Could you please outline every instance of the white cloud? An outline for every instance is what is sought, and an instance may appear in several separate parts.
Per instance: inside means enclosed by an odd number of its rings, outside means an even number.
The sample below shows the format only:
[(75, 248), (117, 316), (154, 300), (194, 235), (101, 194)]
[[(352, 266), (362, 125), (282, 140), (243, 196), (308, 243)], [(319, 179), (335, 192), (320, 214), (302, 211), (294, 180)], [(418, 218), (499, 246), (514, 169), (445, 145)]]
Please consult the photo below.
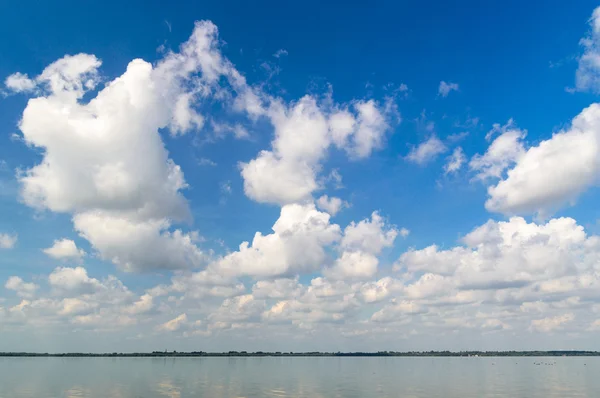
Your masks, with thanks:
[(490, 145), (487, 149), (484, 155), (475, 154), (468, 165), (473, 171), (477, 173), (475, 178), (483, 180), (490, 178), (502, 178), (506, 170), (520, 160), (526, 152), (524, 148), (523, 141), (526, 135), (525, 131), (517, 129), (511, 119), (503, 126), (496, 124), (492, 130), (486, 135), (487, 140), (491, 138), (494, 133), (501, 133)]
[(400, 229), (399, 233), (401, 237), (406, 238), (410, 234), (410, 230), (404, 227)]
[(265, 307), (265, 302), (259, 299), (255, 299), (252, 294), (247, 294), (225, 299), (219, 308), (209, 315), (209, 320), (212, 322), (223, 322), (228, 323), (238, 321), (246, 321), (253, 317), (257, 319), (263, 311)]
[(0, 233), (0, 249), (12, 249), (16, 245), (18, 238), (19, 237), (15, 234)]
[(360, 251), (344, 251), (341, 255), (334, 263), (333, 267), (324, 270), (322, 274), (331, 279), (366, 279), (372, 277), (376, 274), (379, 261), (378, 261), (377, 257), (372, 254)]
[(362, 251), (376, 255), (380, 254), (383, 249), (392, 246), (395, 239), (398, 234), (398, 230), (393, 226), (388, 225), (378, 212), (373, 212), (370, 219), (363, 220), (358, 223), (352, 222), (345, 228), (343, 237), (340, 244), (341, 249), (347, 251)]
[(23, 281), (23, 279), (17, 276), (11, 276), (5, 284), (5, 288), (11, 290), (15, 291), (19, 297), (28, 298), (32, 298), (39, 286), (33, 283), (27, 283)]
[(212, 167), (217, 166), (217, 163), (207, 158), (201, 158), (198, 160), (198, 164), (201, 166), (210, 166)]
[(283, 275), (316, 270), (326, 259), (325, 248), (340, 239), (341, 232), (339, 225), (329, 223), (330, 218), (329, 214), (317, 211), (314, 204), (301, 205), (297, 204), (283, 206), (279, 218), (272, 228), (274, 232), (268, 235), (262, 235), (259, 231), (255, 235), (252, 243), (244, 242), (240, 245), (239, 251), (229, 254), (215, 264), (221, 273), (233, 275), (268, 276)]
[(95, 302), (89, 302), (79, 298), (65, 298), (60, 302), (61, 308), (58, 312), (59, 315), (68, 316), (90, 314), (88, 313), (97, 308), (99, 304)]
[(443, 97), (447, 97), (451, 91), (458, 91), (460, 86), (456, 83), (441, 81), (439, 85), (438, 91), (438, 95), (442, 96)]
[(180, 329), (183, 325), (187, 323), (187, 314), (183, 313), (175, 318), (164, 323), (158, 326), (157, 330), (162, 331), (170, 332), (174, 332)]
[(252, 295), (257, 298), (265, 298), (276, 299), (293, 298), (301, 295), (304, 286), (299, 283), (298, 278), (291, 279), (289, 278), (279, 278), (281, 279), (256, 281), (252, 288)]
[(462, 147), (456, 147), (453, 152), (452, 155), (447, 158), (447, 162), (444, 166), (444, 174), (451, 174), (455, 173), (460, 170), (462, 166), (466, 161), (466, 157), (464, 154)]
[[(110, 81), (88, 100), (84, 95), (97, 87), (101, 62), (94, 55), (82, 54), (66, 56), (48, 66), (34, 79), (39, 88), (39, 96), (30, 100), (23, 113), (19, 126), (25, 143), (42, 149), (43, 159), (39, 164), (25, 171), (19, 178), (24, 202), (33, 207), (72, 214), (76, 228), (105, 259), (112, 260), (123, 269), (140, 271), (150, 268), (186, 268), (200, 265), (204, 256), (193, 242), (195, 234), (169, 230), (172, 223), (189, 219), (190, 214), (187, 202), (181, 192), (187, 185), (180, 167), (170, 159), (159, 134), (159, 129), (168, 128), (174, 136), (202, 127), (203, 117), (195, 112), (195, 104), (210, 96), (225, 100), (237, 93), (235, 97), (254, 98), (243, 77), (220, 52), (217, 28), (210, 22), (197, 22), (190, 39), (180, 46), (179, 52), (169, 52), (154, 65), (139, 59), (130, 62), (124, 74)], [(242, 111), (259, 112), (256, 101), (246, 99), (240, 106)], [(228, 83), (230, 91), (220, 86), (223, 76)]]
[(284, 49), (279, 49), (272, 55), (276, 58), (279, 58), (283, 56), (287, 56), (288, 55), (288, 51)]
[(36, 86), (36, 82), (30, 79), (27, 74), (23, 74), (18, 72), (8, 76), (5, 80), (5, 86), (10, 90), (17, 93), (22, 92), (26, 92), (34, 90)]
[(341, 209), (348, 206), (347, 202), (342, 201), (340, 198), (334, 197), (330, 197), (327, 195), (323, 195), (316, 200), (316, 204), (320, 209), (325, 211), (331, 215), (331, 216), (335, 216)]
[(330, 279), (368, 279), (376, 274), (379, 261), (377, 257), (385, 247), (391, 247), (395, 239), (398, 234), (398, 230), (393, 226), (386, 225), (385, 221), (377, 212), (373, 212), (370, 219), (363, 220), (358, 223), (352, 222), (345, 228), (343, 237), (340, 243), (341, 256), (336, 260), (332, 267), (326, 268), (322, 273)]
[(172, 285), (167, 288), (165, 294), (170, 291), (178, 292), (183, 294), (187, 297), (195, 300), (210, 297), (220, 297), (224, 298), (238, 295), (243, 293), (246, 289), (244, 285), (231, 277), (224, 276), (216, 272), (214, 268), (210, 267), (204, 270), (190, 274), (186, 273), (179, 274), (172, 278)]
[(395, 322), (406, 320), (407, 317), (426, 312), (426, 310), (419, 304), (409, 300), (397, 300), (393, 299), (391, 303), (375, 313), (371, 316), (371, 320), (376, 323)]
[[(423, 272), (450, 278), (445, 288), (448, 293), (454, 289), (499, 291), (506, 289), (534, 286), (538, 293), (555, 291), (555, 284), (559, 279), (592, 271), (593, 264), (600, 254), (600, 245), (597, 237), (587, 237), (582, 227), (578, 225), (575, 220), (568, 218), (553, 219), (545, 224), (528, 223), (522, 218), (514, 217), (505, 222), (491, 221), (475, 229), (463, 238), (464, 246), (458, 246), (443, 251), (434, 245), (421, 250), (411, 249), (402, 255), (394, 269), (411, 273)], [(569, 285), (570, 281), (566, 279), (559, 284), (569, 291), (577, 288)], [(576, 285), (582, 286), (581, 278)]]
[(484, 175), (500, 177), (499, 170), (507, 167), (511, 162), (516, 162), (514, 166), (508, 170), (507, 176), (488, 189), (489, 198), (486, 203), (486, 209), (506, 214), (535, 213), (546, 216), (568, 203), (573, 203), (584, 190), (598, 183), (600, 170), (600, 104), (592, 104), (573, 119), (571, 126), (567, 129), (554, 134), (551, 138), (525, 150), (518, 140), (524, 135), (517, 131), (504, 133), (494, 141), (484, 156), (477, 161), (475, 165), (482, 165), (481, 159), (485, 158), (497, 141), (505, 137), (505, 134), (511, 134), (510, 142), (505, 147), (507, 151), (498, 151), (495, 162), (489, 162), (487, 168), (482, 168)]
[(69, 239), (64, 238), (59, 240), (55, 240), (52, 247), (44, 249), (43, 252), (49, 256), (53, 258), (61, 260), (64, 259), (68, 260), (69, 259), (80, 260), (86, 254), (84, 250), (78, 249), (74, 241)]
[(567, 314), (544, 318), (531, 321), (531, 330), (533, 330), (545, 333), (551, 332), (562, 327), (566, 324), (572, 322), (575, 318), (572, 313), (567, 313)]
[(576, 88), (580, 91), (591, 91), (595, 93), (600, 92), (600, 7), (597, 7), (593, 12), (589, 22), (591, 29), (587, 36), (580, 40), (580, 43), (583, 48), (584, 52), (579, 59), (579, 64), (576, 73)]
[(208, 262), (208, 256), (195, 245), (201, 239), (196, 232), (185, 233), (178, 229), (171, 232), (167, 230), (170, 226), (169, 222), (163, 219), (154, 219), (138, 222), (125, 218), (101, 212), (87, 212), (76, 215), (73, 220), (75, 227), (84, 238), (91, 242), (102, 258), (111, 261), (125, 271), (138, 271), (160, 269), (175, 269), (196, 268)]
[(402, 291), (404, 286), (402, 282), (388, 276), (376, 281), (364, 283), (360, 288), (358, 293), (362, 300), (367, 303), (374, 303), (379, 302), (387, 298), (391, 295)]
[(415, 163), (419, 165), (423, 165), (435, 159), (439, 155), (447, 151), (446, 145), (434, 135), (427, 139), (412, 149), (406, 157), (408, 161)]
[(330, 146), (334, 145), (346, 151), (352, 159), (366, 158), (374, 150), (382, 147), (385, 134), (390, 128), (385, 111), (373, 100), (353, 102), (351, 106), (332, 104), (330, 100), (321, 105), (312, 96), (306, 96), (288, 106), (279, 100), (272, 100), (267, 115), (275, 129), (275, 138), (272, 143), (272, 150), (260, 152), (257, 158), (247, 163), (240, 163), (241, 173), (244, 180), (244, 190), (247, 196), (258, 202), (283, 204), (296, 203), (310, 199), (313, 192), (319, 188), (318, 177), (324, 159)]
[(96, 279), (89, 277), (85, 268), (81, 267), (69, 268), (71, 267), (57, 267), (48, 277), (49, 283), (52, 287), (66, 291), (73, 291), (89, 293), (97, 291), (102, 288), (102, 283)]

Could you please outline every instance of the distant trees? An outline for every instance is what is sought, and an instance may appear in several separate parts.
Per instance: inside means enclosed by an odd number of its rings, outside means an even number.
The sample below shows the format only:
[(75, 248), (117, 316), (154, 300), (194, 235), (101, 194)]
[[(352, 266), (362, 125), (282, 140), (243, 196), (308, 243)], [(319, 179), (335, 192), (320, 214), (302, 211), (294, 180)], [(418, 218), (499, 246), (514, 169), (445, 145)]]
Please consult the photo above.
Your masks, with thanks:
[(153, 351), (149, 353), (42, 353), (16, 352), (0, 352), (0, 357), (268, 357), (308, 357), (312, 356), (329, 357), (472, 357), (476, 356), (483, 357), (530, 357), (553, 356), (600, 356), (600, 352), (596, 351), (484, 351), (461, 351), (457, 352), (447, 351), (419, 351), (399, 352), (389, 351), (367, 352), (266, 352), (229, 351), (221, 353), (200, 351), (182, 352), (175, 351), (170, 352), (166, 351)]

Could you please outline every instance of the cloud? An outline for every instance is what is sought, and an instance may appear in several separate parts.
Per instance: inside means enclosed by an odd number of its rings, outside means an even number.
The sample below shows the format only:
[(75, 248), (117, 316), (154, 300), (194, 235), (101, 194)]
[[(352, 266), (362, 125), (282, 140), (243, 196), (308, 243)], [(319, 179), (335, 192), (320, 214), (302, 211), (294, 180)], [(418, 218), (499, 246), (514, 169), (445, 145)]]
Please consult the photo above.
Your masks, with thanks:
[(339, 248), (341, 252), (340, 257), (336, 259), (332, 267), (326, 268), (322, 273), (330, 279), (364, 279), (372, 277), (376, 274), (379, 261), (377, 257), (384, 248), (392, 246), (395, 239), (398, 234), (398, 230), (393, 226), (387, 225), (384, 220), (377, 212), (373, 212), (370, 219), (363, 220), (358, 223), (351, 222), (345, 229)]
[(220, 272), (230, 275), (273, 276), (309, 272), (317, 269), (327, 259), (325, 248), (341, 238), (340, 226), (329, 222), (330, 218), (329, 214), (317, 211), (314, 204), (301, 205), (297, 204), (282, 206), (279, 218), (272, 228), (274, 233), (265, 236), (259, 232), (256, 233), (252, 242), (243, 242), (237, 251), (227, 255), (216, 263), (216, 267)]
[(52, 247), (44, 249), (43, 250), (44, 253), (53, 258), (61, 260), (63, 259), (68, 260), (70, 259), (75, 260), (81, 260), (82, 257), (86, 255), (85, 251), (81, 249), (78, 249), (74, 241), (69, 239), (64, 238), (59, 240), (55, 240)]
[(102, 283), (96, 279), (89, 277), (85, 268), (81, 267), (77, 267), (73, 268), (69, 267), (57, 267), (48, 277), (49, 284), (54, 288), (66, 291), (72, 291), (90, 293), (102, 289)]
[[(24, 141), (29, 145), (42, 149), (42, 161), (19, 176), (23, 202), (34, 208), (72, 214), (75, 227), (104, 258), (114, 262), (124, 270), (133, 271), (160, 268), (184, 268), (200, 266), (204, 255), (193, 243), (197, 234), (170, 230), (172, 223), (190, 219), (188, 203), (181, 192), (187, 187), (181, 168), (170, 159), (158, 131), (165, 128), (175, 136), (203, 127), (203, 116), (197, 113), (195, 105), (206, 97), (234, 98), (239, 109), (253, 114), (260, 111), (255, 98), (244, 79), (220, 53), (217, 27), (210, 22), (197, 22), (189, 40), (180, 46), (179, 52), (169, 52), (154, 65), (140, 59), (131, 61), (124, 74), (108, 82), (96, 92), (101, 61), (93, 55), (85, 54), (66, 56), (49, 65), (34, 79), (39, 95), (28, 102), (19, 124)], [(221, 87), (223, 77), (228, 83), (229, 89)], [(14, 77), (11, 81), (13, 89), (17, 87)]]
[(580, 91), (590, 91), (596, 93), (600, 93), (600, 7), (597, 7), (593, 12), (589, 22), (591, 29), (587, 36), (581, 39), (580, 42), (584, 52), (579, 58), (578, 64), (578, 68), (576, 72), (576, 89)]
[(412, 149), (406, 157), (407, 160), (413, 163), (420, 165), (424, 165), (432, 161), (439, 155), (447, 151), (446, 145), (434, 135), (427, 139)]
[[(583, 191), (597, 184), (600, 173), (600, 104), (592, 104), (573, 119), (570, 127), (554, 134), (551, 138), (525, 150), (520, 140), (524, 137), (524, 133), (518, 130), (511, 130), (504, 133), (495, 140), (483, 157), (475, 157), (469, 165), (480, 172), (477, 176), (501, 178), (498, 183), (488, 188), (489, 198), (486, 203), (486, 208), (491, 211), (506, 214), (527, 214), (536, 213), (543, 216), (549, 215), (564, 205), (574, 202)], [(508, 167), (506, 178), (502, 176), (502, 171)]]
[(451, 91), (458, 91), (460, 86), (456, 83), (441, 81), (439, 85), (438, 91), (438, 95), (442, 96), (444, 98), (448, 96)]
[(376, 274), (379, 261), (378, 261), (377, 257), (372, 254), (360, 251), (346, 251), (341, 254), (332, 267), (324, 270), (323, 274), (327, 277), (334, 280), (339, 279), (366, 279), (372, 277)]
[(487, 133), (486, 137), (489, 141), (494, 134), (499, 133), (499, 136), (492, 142), (483, 155), (476, 154), (469, 163), (470, 169), (476, 173), (475, 179), (484, 180), (490, 178), (502, 178), (506, 170), (517, 162), (526, 153), (523, 142), (526, 135), (525, 131), (517, 129), (511, 118), (508, 123), (502, 126), (495, 124), (493, 129)]
[(333, 145), (346, 151), (351, 159), (360, 159), (369, 156), (373, 150), (380, 148), (383, 144), (385, 133), (391, 128), (388, 119), (389, 115), (373, 100), (352, 102), (351, 106), (327, 103), (319, 104), (313, 96), (305, 96), (298, 101), (290, 104), (284, 104), (281, 100), (273, 99), (266, 114), (275, 128), (275, 138), (272, 142), (272, 149), (261, 151), (256, 158), (247, 163), (240, 163), (241, 174), (244, 180), (244, 190), (247, 196), (258, 202), (281, 204), (297, 203), (311, 198), (312, 193), (320, 187), (317, 177), (321, 169), (321, 164), (327, 154), (328, 149)]
[(27, 74), (23, 74), (18, 72), (7, 77), (4, 82), (7, 89), (16, 93), (33, 91), (36, 86), (36, 82), (30, 79)]
[(157, 330), (162, 331), (170, 332), (174, 332), (180, 329), (183, 325), (187, 323), (187, 315), (184, 313), (175, 318), (158, 326)]
[(551, 332), (562, 327), (564, 325), (571, 322), (576, 318), (574, 316), (571, 312), (566, 314), (557, 316), (534, 320), (531, 321), (531, 330), (540, 332), (545, 333)]
[(598, 236), (587, 237), (583, 228), (570, 218), (553, 219), (544, 224), (527, 223), (523, 218), (514, 217), (507, 221), (496, 222), (491, 220), (467, 234), (462, 240), (465, 246), (458, 246), (441, 251), (435, 244), (420, 250), (411, 249), (402, 255), (394, 268), (399, 271), (403, 270), (410, 273), (422, 272), (446, 278), (438, 281), (447, 284), (445, 289), (448, 293), (457, 290), (483, 290), (500, 291), (507, 289), (532, 288), (531, 295), (558, 293), (554, 285), (558, 283), (568, 291), (582, 287), (581, 281), (569, 288), (569, 278), (577, 276), (581, 279), (587, 272), (593, 272), (593, 264), (600, 252)]
[(466, 157), (462, 148), (463, 147), (456, 147), (453, 152), (452, 155), (447, 158), (447, 162), (444, 166), (444, 174), (452, 174), (458, 172), (466, 161)]
[(18, 238), (19, 237), (15, 234), (0, 233), (0, 249), (10, 249), (14, 248), (17, 242)]
[(322, 210), (326, 211), (328, 213), (332, 216), (334, 216), (343, 208), (348, 206), (347, 202), (343, 201), (339, 198), (335, 197), (330, 197), (327, 195), (321, 195), (316, 202), (317, 207)]
[(28, 298), (32, 298), (35, 294), (35, 293), (39, 286), (33, 283), (27, 283), (23, 281), (23, 279), (17, 276), (11, 276), (5, 284), (5, 288), (11, 290), (15, 291), (19, 297)]
[(137, 272), (160, 269), (177, 269), (196, 268), (208, 263), (209, 257), (197, 247), (196, 243), (201, 240), (197, 232), (185, 233), (179, 229), (168, 231), (170, 223), (164, 219), (152, 219), (145, 221), (137, 221), (101, 212), (89, 212), (75, 215), (73, 219), (75, 228), (81, 236), (91, 242), (93, 247), (99, 252), (101, 258), (111, 261), (121, 269), (130, 272)]
[(213, 167), (217, 166), (217, 163), (207, 158), (201, 158), (198, 160), (198, 164), (201, 166), (208, 166)]
[(398, 234), (398, 230), (393, 226), (387, 224), (383, 218), (378, 212), (373, 212), (370, 219), (363, 220), (357, 223), (352, 222), (345, 228), (343, 237), (340, 244), (341, 250), (354, 251), (362, 251), (376, 255), (380, 254), (383, 249), (392, 246), (395, 239)]
[(288, 51), (284, 49), (278, 49), (273, 55), (274, 56), (272, 57), (279, 58), (283, 56), (287, 56), (288, 55)]

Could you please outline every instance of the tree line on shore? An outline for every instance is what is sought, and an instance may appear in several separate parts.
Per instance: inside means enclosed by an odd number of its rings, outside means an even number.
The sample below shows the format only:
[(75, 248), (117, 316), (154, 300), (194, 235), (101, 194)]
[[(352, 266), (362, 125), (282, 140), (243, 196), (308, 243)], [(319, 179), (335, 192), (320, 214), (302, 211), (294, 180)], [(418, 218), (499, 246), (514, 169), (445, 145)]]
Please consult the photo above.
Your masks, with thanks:
[(22, 352), (0, 352), (0, 357), (522, 357), (545, 356), (600, 356), (600, 351), (409, 351), (405, 352), (391, 351), (363, 352), (270, 352), (257, 351), (255, 352), (241, 351), (215, 352), (193, 351), (189, 352), (167, 351), (155, 351), (146, 353), (121, 353), (117, 352), (109, 353), (44, 353)]

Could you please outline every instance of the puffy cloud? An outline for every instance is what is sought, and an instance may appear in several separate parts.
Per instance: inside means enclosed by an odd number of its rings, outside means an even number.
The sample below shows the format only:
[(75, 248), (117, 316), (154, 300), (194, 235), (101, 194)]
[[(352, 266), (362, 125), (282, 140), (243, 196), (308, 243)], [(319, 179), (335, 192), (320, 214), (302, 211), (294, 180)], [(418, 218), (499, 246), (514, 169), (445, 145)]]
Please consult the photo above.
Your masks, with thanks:
[(369, 278), (375, 275), (377, 271), (378, 261), (377, 257), (371, 254), (360, 251), (355, 251), (351, 252), (343, 252), (341, 256), (336, 260), (332, 268), (323, 270), (324, 275), (332, 279), (362, 279)]
[(28, 298), (32, 298), (35, 294), (35, 293), (39, 286), (33, 283), (27, 283), (23, 281), (23, 279), (17, 276), (11, 276), (5, 284), (5, 288), (11, 290), (15, 291), (19, 297)]
[(299, 283), (298, 278), (291, 279), (289, 278), (279, 278), (281, 279), (269, 280), (262, 280), (255, 283), (252, 288), (252, 295), (257, 298), (281, 299), (288, 298), (292, 298), (300, 295), (304, 290), (304, 286)]
[(370, 219), (363, 220), (358, 223), (352, 222), (345, 228), (343, 237), (339, 247), (342, 252), (340, 256), (331, 267), (324, 270), (324, 275), (333, 279), (363, 279), (371, 277), (375, 275), (377, 271), (378, 261), (377, 257), (385, 247), (391, 247), (395, 239), (398, 234), (398, 230), (393, 226), (386, 225), (385, 221), (377, 212), (373, 212)]
[(406, 157), (407, 160), (413, 163), (420, 165), (424, 165), (429, 162), (434, 160), (437, 156), (447, 151), (446, 145), (434, 135), (427, 139), (412, 149)]
[[(210, 22), (197, 22), (189, 40), (180, 46), (179, 52), (169, 52), (154, 65), (140, 59), (131, 61), (122, 75), (108, 82), (88, 99), (84, 95), (92, 92), (98, 84), (101, 61), (91, 54), (80, 54), (64, 57), (46, 67), (40, 75), (31, 80), (38, 86), (37, 97), (29, 100), (19, 124), (25, 143), (42, 149), (43, 161), (19, 175), (24, 203), (33, 207), (72, 214), (76, 228), (104, 258), (112, 260), (123, 269), (140, 271), (149, 268), (186, 268), (199, 266), (204, 256), (193, 243), (195, 233), (169, 232), (172, 222), (188, 219), (190, 214), (187, 203), (181, 192), (187, 185), (180, 167), (170, 159), (158, 131), (167, 128), (174, 136), (202, 127), (204, 117), (196, 112), (196, 104), (210, 96), (222, 99), (252, 96), (244, 78), (220, 52), (217, 27)], [(240, 110), (253, 113), (262, 112), (256, 103), (243, 105)], [(13, 75), (9, 80), (14, 88), (27, 86), (15, 84), (17, 78), (24, 82), (24, 75)], [(118, 227), (127, 230), (128, 238), (117, 232)], [(222, 87), (223, 76), (230, 90)]]
[(16, 245), (18, 238), (19, 237), (15, 234), (0, 233), (0, 249), (11, 249)]
[(584, 52), (579, 59), (579, 64), (576, 73), (576, 88), (580, 91), (591, 91), (595, 93), (600, 92), (600, 7), (597, 7), (593, 12), (589, 22), (591, 28), (589, 34), (579, 42), (583, 48)]
[(246, 321), (253, 318), (258, 320), (258, 318), (265, 308), (265, 300), (255, 299), (252, 294), (247, 294), (225, 299), (221, 306), (217, 310), (210, 314), (209, 319), (212, 322), (224, 322), (229, 323), (239, 321)]
[(379, 302), (387, 298), (391, 295), (402, 291), (404, 284), (400, 281), (390, 277), (385, 277), (377, 281), (364, 283), (360, 288), (358, 293), (360, 298), (367, 303), (374, 303)]
[(448, 96), (451, 91), (458, 91), (460, 86), (456, 83), (441, 81), (440, 82), (438, 90), (438, 95), (442, 96), (444, 98)]
[(508, 123), (502, 126), (495, 124), (493, 129), (485, 137), (489, 139), (495, 134), (499, 132), (499, 135), (489, 146), (484, 155), (476, 155), (470, 160), (469, 167), (476, 172), (476, 178), (483, 180), (489, 178), (502, 178), (506, 170), (517, 162), (526, 152), (522, 141), (526, 137), (526, 132), (518, 129), (514, 125), (512, 118)]
[(345, 228), (343, 237), (340, 244), (341, 249), (348, 251), (362, 251), (376, 255), (380, 254), (383, 249), (392, 246), (395, 239), (398, 234), (398, 230), (393, 226), (388, 225), (383, 218), (378, 212), (373, 212), (370, 219), (363, 220), (357, 223), (352, 222)]
[(158, 326), (157, 330), (162, 331), (170, 332), (174, 332), (180, 329), (183, 325), (187, 323), (187, 315), (184, 313), (175, 318), (164, 323)]
[(444, 174), (451, 174), (455, 173), (460, 170), (462, 166), (466, 161), (466, 157), (462, 148), (463, 147), (456, 147), (453, 152), (452, 155), (447, 158), (447, 162), (444, 166)]
[[(475, 229), (463, 238), (464, 245), (441, 251), (434, 245), (421, 250), (410, 250), (401, 256), (394, 269), (411, 273), (425, 272), (429, 282), (434, 282), (449, 293), (456, 288), (464, 290), (488, 290), (497, 291), (529, 287), (535, 290), (530, 294), (549, 293), (557, 293), (553, 286), (557, 283), (568, 291), (575, 290), (585, 285), (582, 278), (585, 273), (593, 271), (594, 263), (600, 254), (597, 236), (588, 237), (583, 228), (570, 218), (553, 219), (545, 224), (528, 223), (522, 218), (514, 217), (506, 222), (491, 221)], [(578, 283), (567, 283), (570, 276), (577, 276)], [(561, 282), (559, 278), (568, 278)], [(406, 291), (410, 291), (410, 285)]]
[(196, 299), (210, 297), (229, 297), (241, 294), (246, 290), (244, 285), (233, 278), (224, 276), (216, 272), (213, 268), (210, 267), (205, 270), (189, 274), (187, 273), (182, 273), (173, 277), (171, 286), (167, 288), (165, 294), (171, 290), (176, 292), (183, 293), (187, 298)]
[(78, 214), (73, 219), (75, 228), (80, 232), (81, 236), (91, 242), (94, 248), (98, 250), (102, 258), (111, 261), (126, 271), (137, 271), (159, 269), (183, 269), (191, 267), (198, 267), (207, 262), (208, 257), (196, 245), (200, 238), (197, 232), (185, 233), (178, 229), (172, 232), (168, 231), (170, 224), (166, 219), (153, 219), (145, 221), (136, 221), (100, 212), (87, 212)]
[(97, 291), (102, 288), (102, 284), (97, 279), (89, 277), (85, 268), (81, 267), (72, 268), (68, 267), (58, 267), (48, 276), (48, 280), (51, 286), (55, 288), (67, 291), (74, 291), (86, 293), (92, 293)]
[(18, 93), (22, 92), (26, 92), (34, 90), (36, 86), (36, 82), (30, 79), (27, 74), (23, 74), (18, 72), (8, 76), (5, 80), (5, 86), (11, 91)]
[(343, 207), (347, 207), (348, 205), (347, 203), (336, 197), (330, 197), (327, 195), (323, 195), (317, 199), (316, 204), (320, 209), (325, 211), (334, 217)]
[(531, 330), (533, 330), (545, 333), (551, 332), (562, 327), (566, 324), (572, 322), (576, 317), (571, 313), (560, 315), (541, 319), (531, 320)]
[(340, 239), (341, 232), (339, 225), (329, 223), (330, 218), (329, 214), (317, 211), (314, 204), (293, 204), (282, 207), (279, 219), (272, 227), (274, 233), (264, 236), (260, 232), (256, 233), (252, 242), (243, 242), (240, 246), (239, 251), (232, 253), (219, 260), (216, 266), (220, 272), (231, 275), (274, 276), (314, 271), (327, 259), (325, 248)]
[[(571, 126), (567, 129), (556, 133), (550, 138), (524, 151), (520, 143), (515, 142), (523, 135), (515, 131), (507, 152), (498, 156), (504, 156), (507, 161), (499, 161), (502, 167), (507, 167), (510, 160), (517, 163), (508, 171), (507, 176), (488, 189), (489, 198), (486, 203), (486, 208), (491, 211), (507, 214), (536, 213), (547, 216), (565, 204), (574, 202), (581, 193), (589, 187), (598, 183), (600, 172), (600, 104), (592, 104), (573, 119)], [(503, 138), (504, 134), (494, 141), (488, 152), (499, 139)], [(499, 177), (498, 173), (487, 173)]]
[(374, 100), (353, 102), (351, 107), (344, 105), (332, 105), (329, 101), (320, 105), (314, 97), (305, 96), (298, 101), (287, 105), (280, 100), (273, 99), (266, 114), (276, 130), (271, 151), (261, 151), (257, 157), (249, 162), (240, 164), (241, 172), (244, 182), (244, 190), (247, 196), (258, 202), (273, 203), (284, 205), (310, 199), (313, 192), (320, 187), (317, 177), (324, 159), (330, 146), (334, 145), (345, 150), (351, 158), (363, 158), (369, 156), (372, 151), (382, 146), (385, 134), (390, 128), (386, 112)]
[(412, 301), (406, 300), (399, 300), (393, 299), (390, 304), (387, 305), (372, 315), (371, 320), (378, 323), (397, 322), (408, 321), (411, 315), (418, 315), (427, 311), (420, 305)]
[(47, 248), (43, 250), (44, 253), (53, 258), (61, 260), (66, 259), (71, 259), (80, 260), (86, 254), (84, 250), (78, 249), (74, 241), (69, 239), (64, 238), (59, 240), (55, 240), (52, 247)]
[(95, 302), (91, 302), (78, 298), (64, 298), (61, 303), (61, 308), (58, 312), (59, 315), (68, 316), (87, 314), (98, 307), (99, 303)]
[(124, 309), (123, 312), (132, 315), (145, 313), (151, 310), (154, 306), (154, 299), (153, 295), (149, 294), (143, 294), (137, 301), (133, 303), (129, 306)]

